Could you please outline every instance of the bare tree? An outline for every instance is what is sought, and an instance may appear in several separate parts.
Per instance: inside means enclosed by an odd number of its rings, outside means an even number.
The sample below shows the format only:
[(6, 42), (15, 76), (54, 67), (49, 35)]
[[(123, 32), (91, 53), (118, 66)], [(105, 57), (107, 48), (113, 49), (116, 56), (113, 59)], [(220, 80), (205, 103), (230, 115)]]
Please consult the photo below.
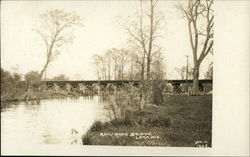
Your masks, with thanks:
[(152, 70), (151, 75), (152, 75), (151, 77), (155, 80), (162, 80), (166, 78), (166, 66), (165, 62), (164, 57), (161, 51), (157, 51), (152, 57)]
[(94, 55), (93, 58), (94, 62), (93, 60), (93, 64), (95, 65), (96, 73), (99, 80), (100, 77), (100, 69), (99, 71), (100, 67), (100, 61), (99, 57), (101, 56), (97, 55)]
[(100, 59), (101, 67), (100, 72), (101, 70), (102, 79), (105, 80), (107, 79), (107, 67), (106, 60), (105, 56), (101, 56)]
[(175, 68), (176, 71), (180, 76), (183, 81), (185, 78), (186, 71), (186, 67), (184, 66), (183, 66), (179, 68)]
[[(144, 11), (143, 4), (142, 0), (140, 2), (140, 11), (139, 15), (136, 20), (128, 22), (126, 20), (126, 24), (123, 25), (125, 30), (129, 34), (130, 38), (131, 41), (132, 39), (132, 43), (136, 43), (140, 46), (140, 50), (142, 53), (142, 63), (141, 61), (142, 70), (141, 74), (142, 78), (140, 79), (144, 80), (144, 74), (146, 70), (146, 73), (147, 79), (150, 79), (151, 66), (152, 60), (152, 55), (155, 50), (154, 50), (156, 39), (158, 38), (159, 28), (164, 17), (156, 12), (156, 7), (158, 3), (158, 0), (150, 0), (149, 5), (149, 10)], [(144, 2), (147, 3), (149, 2)], [(147, 15), (144, 14), (146, 13)]]
[[(129, 50), (128, 56), (129, 64), (128, 75), (128, 79), (132, 80), (136, 79), (135, 77), (137, 72), (136, 63), (137, 65), (136, 61), (137, 63), (137, 57), (138, 57), (135, 52), (134, 50)], [(140, 71), (139, 69), (138, 71)]]
[(111, 75), (112, 61), (112, 51), (109, 50), (105, 52), (104, 57), (107, 65), (108, 73), (108, 79), (111, 80)]
[(124, 78), (124, 76), (125, 72), (124, 74), (125, 67), (126, 67), (129, 60), (129, 51), (126, 49), (120, 49), (120, 54), (119, 52), (120, 58), (119, 56), (120, 60), (120, 64), (119, 68), (120, 78), (122, 81)]
[(125, 66), (126, 66), (129, 59), (129, 55), (127, 54), (129, 54), (127, 49), (117, 49), (113, 48), (111, 51), (111, 54), (114, 65), (113, 65), (114, 67), (115, 79), (123, 80), (124, 78), (124, 74)]
[(94, 63), (96, 70), (98, 78), (99, 79), (105, 80), (106, 78), (106, 66), (104, 57), (100, 55), (95, 55), (93, 56), (94, 62), (92, 63)]
[(129, 53), (130, 59), (130, 75), (134, 74), (133, 75), (133, 79), (135, 79), (144, 80), (145, 70), (145, 55), (144, 51), (141, 51), (141, 49), (140, 45), (132, 44), (130, 44), (130, 55)]
[(198, 90), (199, 72), (200, 65), (205, 57), (211, 52), (212, 54), (213, 48), (213, 38), (214, 30), (213, 32), (214, 21), (214, 17), (212, 8), (213, 0), (203, 0), (205, 1), (197, 0), (189, 0), (188, 2), (188, 6), (186, 7), (182, 6), (184, 5), (179, 5), (177, 8), (181, 10), (188, 22), (188, 26), (190, 43), (192, 49), (194, 66), (193, 77), (193, 94), (196, 95), (198, 94)]
[[(133, 17), (128, 17), (131, 19), (126, 20), (124, 25), (123, 23), (123, 25), (126, 32), (128, 33), (129, 37), (129, 42), (133, 44), (137, 53), (137, 58), (136, 62), (139, 67), (141, 67), (141, 85), (140, 89), (141, 99), (141, 109), (143, 108), (147, 100), (147, 98), (149, 94), (147, 85), (149, 85), (149, 80), (152, 78), (151, 75), (152, 54), (158, 51), (157, 44), (157, 39), (159, 38), (160, 34), (160, 27), (162, 23), (164, 18), (163, 14), (160, 14), (160, 13), (157, 7), (159, 1), (157, 0), (144, 1), (140, 0), (140, 8), (138, 14), (134, 14)], [(146, 80), (145, 77), (145, 72), (146, 74)]]
[(59, 54), (65, 44), (72, 43), (73, 39), (73, 27), (76, 26), (83, 26), (81, 22), (81, 20), (79, 16), (78, 16), (73, 12), (65, 12), (64, 10), (54, 9), (56, 10), (51, 10), (44, 12), (46, 13), (41, 14), (41, 24), (39, 28), (35, 29), (37, 33), (39, 33), (41, 36), (45, 44), (46, 48), (46, 61), (44, 66), (40, 73), (40, 77), (42, 78), (50, 62), (52, 62)]
[[(184, 80), (186, 75), (187, 69), (187, 67), (185, 66), (183, 66), (179, 68), (175, 68), (176, 72), (180, 75), (181, 79)], [(190, 64), (188, 67), (188, 79), (192, 79), (193, 77), (193, 68), (191, 68)]]
[(109, 80), (111, 79), (111, 70), (113, 70), (114, 74), (114, 79), (123, 80), (125, 77), (125, 71), (129, 61), (129, 51), (126, 49), (120, 49), (112, 48), (114, 49), (110, 49), (105, 52), (104, 55), (95, 55), (93, 56), (94, 60), (94, 62), (93, 62), (96, 68), (98, 77), (100, 77), (103, 79), (107, 79), (107, 75)]

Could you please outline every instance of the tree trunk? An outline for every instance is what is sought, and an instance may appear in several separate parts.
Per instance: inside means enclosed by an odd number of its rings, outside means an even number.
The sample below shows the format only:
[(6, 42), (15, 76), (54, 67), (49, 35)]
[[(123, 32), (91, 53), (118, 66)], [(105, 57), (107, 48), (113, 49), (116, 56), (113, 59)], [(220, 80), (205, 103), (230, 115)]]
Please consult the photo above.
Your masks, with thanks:
[(40, 73), (40, 75), (41, 81), (43, 78), (44, 72), (45, 72), (47, 68), (49, 63), (49, 60), (48, 57), (46, 63)]
[(145, 94), (144, 86), (145, 86), (144, 80), (145, 66), (145, 52), (144, 52), (142, 64), (141, 79), (142, 86), (141, 89), (142, 87), (141, 92), (141, 96), (140, 100), (141, 98), (140, 110), (142, 110), (144, 108), (145, 104), (144, 94)]
[(150, 20), (150, 29), (149, 40), (149, 44), (147, 58), (147, 81), (150, 77), (150, 70), (151, 58), (151, 54), (153, 42), (154, 39), (153, 38), (154, 30), (153, 32), (154, 26), (154, 22), (153, 24), (154, 20), (154, 9), (153, 0), (150, 0), (151, 5)]
[(145, 65), (145, 52), (144, 54), (142, 64), (141, 78), (141, 81), (145, 80), (144, 79)]
[(122, 65), (121, 72), (121, 80), (123, 80), (123, 67)]
[(197, 61), (194, 65), (193, 78), (193, 95), (198, 95), (199, 89), (199, 71), (200, 65)]
[(147, 58), (147, 80), (150, 79), (150, 65), (151, 59), (149, 55)]
[(41, 81), (44, 73), (47, 69), (49, 63), (50, 63), (52, 55), (52, 51), (55, 41), (56, 37), (58, 34), (54, 37), (54, 38), (49, 48), (47, 48), (47, 56), (46, 60), (47, 58), (46, 63), (44, 66), (44, 67), (41, 72), (40, 75)]
[(133, 63), (131, 63), (131, 67), (130, 71), (131, 69), (130, 76), (130, 80), (133, 80)]
[(109, 80), (111, 80), (110, 67), (110, 63), (108, 66), (108, 74)]
[(141, 98), (140, 110), (144, 109), (145, 103), (145, 98), (144, 93), (142, 93)]

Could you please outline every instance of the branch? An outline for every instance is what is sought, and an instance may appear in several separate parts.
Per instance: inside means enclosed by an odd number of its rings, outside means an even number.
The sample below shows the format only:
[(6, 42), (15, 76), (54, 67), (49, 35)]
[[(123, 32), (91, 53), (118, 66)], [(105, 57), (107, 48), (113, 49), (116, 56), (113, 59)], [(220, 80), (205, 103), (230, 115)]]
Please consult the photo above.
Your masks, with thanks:
[(153, 5), (153, 9), (154, 8), (156, 4), (159, 0), (156, 0)]
[(208, 48), (205, 53), (205, 57), (210, 51), (211, 53), (212, 46), (213, 48), (213, 41), (214, 43), (213, 39), (210, 43)]
[(48, 45), (48, 39), (47, 39), (45, 34), (43, 34), (40, 30), (36, 30), (37, 33), (40, 34), (45, 43), (48, 48), (49, 46), (48, 47), (49, 43)]
[(190, 20), (188, 24), (189, 32), (189, 37), (191, 45), (191, 47), (194, 53), (195, 47), (194, 46), (192, 34), (191, 26), (191, 22)]
[[(211, 50), (213, 46), (213, 40), (212, 40), (209, 45), (209, 47), (205, 50), (207, 51), (202, 51), (201, 55), (200, 56), (198, 61), (199, 61), (200, 64), (202, 61), (208, 54)], [(212, 54), (213, 54), (213, 53), (212, 52)]]
[(142, 42), (139, 38), (134, 35), (129, 28), (125, 28), (130, 35), (141, 44)]
[(207, 36), (207, 34), (200, 32), (198, 32), (198, 35)]

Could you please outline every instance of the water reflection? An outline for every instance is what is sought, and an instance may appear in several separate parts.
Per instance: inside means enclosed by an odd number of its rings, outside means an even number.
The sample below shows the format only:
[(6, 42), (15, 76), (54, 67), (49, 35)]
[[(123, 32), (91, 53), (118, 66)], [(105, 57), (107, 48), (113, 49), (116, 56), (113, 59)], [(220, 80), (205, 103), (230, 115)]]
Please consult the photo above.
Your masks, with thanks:
[(81, 139), (81, 135), (86, 131), (95, 120), (101, 119), (105, 119), (105, 114), (102, 108), (103, 106), (98, 100), (98, 96), (91, 99), (80, 97), (75, 97), (73, 98), (63, 98), (47, 100), (40, 100), (16, 102), (7, 102), (1, 103), (1, 135), (2, 139), (1, 142), (2, 144), (14, 142), (16, 144), (25, 142), (25, 144), (29, 143), (42, 144), (80, 144)]

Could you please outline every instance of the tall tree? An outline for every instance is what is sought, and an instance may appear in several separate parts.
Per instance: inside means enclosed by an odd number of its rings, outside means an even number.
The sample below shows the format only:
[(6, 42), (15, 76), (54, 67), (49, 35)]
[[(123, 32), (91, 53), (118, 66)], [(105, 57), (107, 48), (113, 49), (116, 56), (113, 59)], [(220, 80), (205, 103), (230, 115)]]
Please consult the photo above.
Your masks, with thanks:
[(112, 51), (109, 50), (105, 52), (104, 57), (107, 65), (108, 73), (108, 80), (111, 80), (111, 74), (112, 60)]
[(119, 49), (113, 48), (108, 50), (102, 55), (95, 55), (93, 56), (95, 68), (96, 68), (98, 77), (102, 78), (103, 79), (111, 79), (111, 70), (113, 70), (114, 78), (115, 79), (122, 80), (125, 78), (127, 78), (126, 73), (127, 68), (130, 62), (129, 63), (130, 56), (131, 58), (130, 53), (128, 49), (120, 48), (122, 49)]
[(128, 56), (129, 64), (128, 79), (133, 80), (135, 79), (136, 71), (136, 64), (137, 56), (135, 52), (131, 50), (129, 50)]
[(111, 52), (112, 59), (114, 64), (113, 63), (114, 69), (113, 67), (114, 71), (115, 77), (114, 79), (123, 80), (124, 78), (124, 71), (126, 66), (129, 59), (129, 55), (128, 50), (123, 48), (122, 49), (118, 49), (114, 48), (110, 50)]
[(214, 13), (212, 8), (213, 0), (189, 0), (188, 3), (187, 7), (182, 6), (184, 5), (179, 5), (178, 7), (182, 12), (187, 20), (188, 24), (189, 38), (193, 56), (194, 69), (193, 74), (193, 93), (194, 95), (198, 94), (198, 90), (199, 72), (200, 66), (203, 60), (209, 53), (209, 52), (213, 51), (213, 38), (214, 32), (213, 28), (214, 24)]
[(96, 71), (98, 79), (103, 79), (103, 71), (102, 73), (103, 66), (102, 68), (103, 62), (102, 64), (103, 60), (103, 57), (100, 55), (94, 55), (93, 58), (94, 62), (93, 60), (93, 63), (95, 66)]
[(40, 75), (38, 71), (31, 71), (27, 73), (26, 73), (24, 77), (25, 81), (30, 84), (36, 84), (40, 82), (41, 80), (41, 79)]
[[(155, 53), (159, 50), (157, 46), (157, 40), (159, 37), (160, 32), (160, 28), (163, 22), (164, 18), (163, 14), (160, 14), (160, 13), (157, 7), (159, 1), (157, 0), (144, 1), (140, 0), (140, 8), (138, 14), (133, 15), (130, 19), (126, 21), (126, 24), (123, 24), (124, 28), (128, 34), (130, 43), (134, 44), (137, 49), (135, 50), (138, 51), (140, 55), (137, 59), (137, 63), (140, 65), (141, 69), (141, 85), (140, 89), (141, 93), (141, 104), (140, 108), (142, 109), (144, 106), (147, 100), (148, 94), (148, 89), (147, 85), (149, 85), (149, 81), (148, 80), (152, 79), (151, 74), (151, 69), (152, 59), (153, 53)], [(146, 72), (146, 80), (144, 76), (144, 75)]]
[(51, 10), (44, 12), (46, 13), (41, 14), (41, 19), (39, 28), (35, 28), (36, 32), (40, 34), (45, 44), (46, 48), (46, 61), (40, 73), (40, 77), (43, 78), (43, 76), (49, 64), (50, 63), (57, 57), (65, 44), (72, 43), (73, 39), (73, 27), (76, 26), (83, 26), (81, 22), (81, 20), (79, 16), (78, 16), (73, 12), (65, 12), (64, 10), (54, 9), (56, 10)]
[(130, 36), (130, 40), (132, 40), (132, 43), (135, 43), (140, 46), (140, 50), (142, 53), (142, 60), (141, 64), (142, 68), (142, 80), (144, 80), (144, 74), (146, 70), (146, 73), (147, 79), (150, 79), (151, 68), (152, 58), (152, 54), (156, 51), (155, 48), (156, 39), (158, 38), (159, 28), (162, 23), (164, 17), (157, 12), (156, 9), (158, 2), (158, 0), (151, 0), (148, 2), (144, 2), (149, 5), (149, 9), (146, 9), (143, 4), (144, 4), (142, 0), (140, 2), (140, 12), (136, 20), (128, 22), (127, 21), (125, 25), (124, 23), (124, 27), (126, 31), (129, 35)]

